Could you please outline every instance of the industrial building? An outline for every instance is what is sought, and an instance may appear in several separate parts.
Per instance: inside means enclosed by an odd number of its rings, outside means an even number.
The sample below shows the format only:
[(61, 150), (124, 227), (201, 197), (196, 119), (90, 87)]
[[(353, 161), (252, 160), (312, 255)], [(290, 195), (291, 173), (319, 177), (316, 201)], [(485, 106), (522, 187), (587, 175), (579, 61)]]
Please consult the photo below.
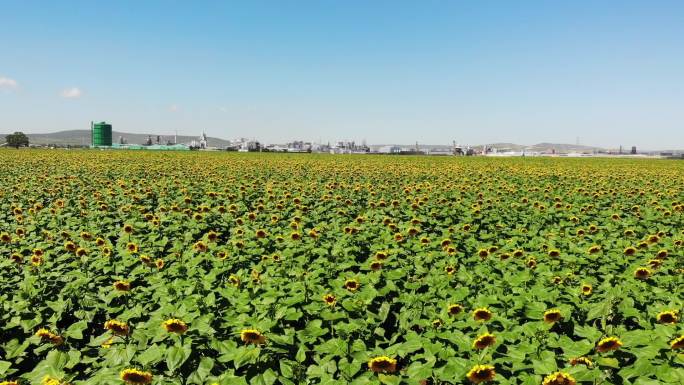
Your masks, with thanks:
[[(173, 151), (187, 151), (191, 149), (190, 147), (184, 144), (176, 144), (178, 143), (164, 145), (159, 143), (153, 145), (150, 137), (147, 144), (140, 145), (136, 144), (127, 144), (124, 139), (121, 137), (119, 143), (112, 143), (112, 125), (105, 122), (101, 122), (97, 123), (91, 122), (91, 148), (110, 149), (135, 150), (150, 150)], [(206, 149), (207, 145), (207, 141), (206, 134), (203, 132), (198, 148)], [(157, 138), (158, 142), (160, 141), (159, 136)]]
[(105, 122), (95, 123), (91, 121), (91, 147), (95, 148), (100, 147), (112, 147), (112, 125)]

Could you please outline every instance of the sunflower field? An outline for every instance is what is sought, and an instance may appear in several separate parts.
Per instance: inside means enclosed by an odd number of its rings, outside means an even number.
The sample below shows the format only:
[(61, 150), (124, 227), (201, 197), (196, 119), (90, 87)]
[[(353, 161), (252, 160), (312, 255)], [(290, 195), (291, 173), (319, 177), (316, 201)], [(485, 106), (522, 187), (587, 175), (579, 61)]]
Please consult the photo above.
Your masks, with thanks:
[(406, 157), (102, 151), (1, 150), (0, 155), (0, 385), (142, 385), (405, 384), (648, 385), (684, 383), (684, 161), (609, 159)]

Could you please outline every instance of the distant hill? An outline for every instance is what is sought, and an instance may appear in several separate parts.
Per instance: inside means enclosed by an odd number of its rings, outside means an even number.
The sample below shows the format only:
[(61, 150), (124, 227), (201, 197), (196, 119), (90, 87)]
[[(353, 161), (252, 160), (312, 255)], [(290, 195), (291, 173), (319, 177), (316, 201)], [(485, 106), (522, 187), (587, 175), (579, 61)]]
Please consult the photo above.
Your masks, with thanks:
[[(58, 145), (70, 145), (74, 146), (89, 145), (91, 140), (90, 130), (69, 130), (52, 133), (40, 134), (27, 134), (31, 144), (42, 145), (47, 145), (51, 144)], [(144, 144), (150, 135), (155, 143), (158, 135), (148, 134), (136, 134), (113, 131), (112, 136), (113, 142), (118, 142), (120, 136), (126, 139), (128, 144)], [(218, 138), (209, 137), (208, 142), (210, 147), (224, 147), (228, 145), (229, 141)], [(189, 136), (179, 135), (177, 138), (178, 142), (188, 144), (194, 140), (198, 140), (198, 136)], [(173, 141), (174, 137), (170, 135), (161, 136), (161, 143), (165, 144), (169, 141)], [(6, 134), (0, 134), (0, 141), (3, 141)]]

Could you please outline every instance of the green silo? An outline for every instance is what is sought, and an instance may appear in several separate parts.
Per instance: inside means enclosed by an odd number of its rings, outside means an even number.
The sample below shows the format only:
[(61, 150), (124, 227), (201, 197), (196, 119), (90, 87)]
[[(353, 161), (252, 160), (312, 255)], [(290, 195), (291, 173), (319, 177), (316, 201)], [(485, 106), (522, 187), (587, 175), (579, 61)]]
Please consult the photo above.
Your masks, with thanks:
[(112, 146), (112, 125), (105, 122), (95, 123), (91, 122), (91, 147)]

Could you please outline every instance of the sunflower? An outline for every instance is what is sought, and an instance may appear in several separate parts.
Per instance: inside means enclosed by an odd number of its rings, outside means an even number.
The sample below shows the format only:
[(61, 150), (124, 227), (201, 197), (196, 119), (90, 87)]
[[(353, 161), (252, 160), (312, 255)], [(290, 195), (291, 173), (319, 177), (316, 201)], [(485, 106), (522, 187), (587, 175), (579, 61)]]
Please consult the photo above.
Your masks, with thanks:
[(587, 367), (587, 368), (591, 368), (593, 367), (593, 363), (589, 358), (582, 356), (581, 357), (577, 357), (569, 359), (569, 363), (573, 366), (579, 365), (583, 365)]
[(57, 334), (53, 333), (47, 329), (43, 328), (41, 328), (36, 332), (36, 336), (40, 337), (42, 341), (51, 343), (54, 345), (61, 345), (63, 342), (63, 338)]
[(268, 233), (263, 229), (258, 229), (255, 233), (256, 238), (262, 239), (267, 237), (268, 235)]
[(576, 380), (572, 376), (566, 373), (560, 372), (556, 372), (545, 377), (541, 385), (576, 385)]
[(621, 341), (616, 337), (609, 337), (603, 339), (599, 341), (596, 347), (597, 351), (602, 353), (611, 351), (619, 349), (623, 345)]
[(239, 277), (235, 275), (230, 275), (228, 279), (230, 285), (235, 287), (239, 287), (241, 282)]
[(126, 248), (128, 251), (129, 252), (133, 254), (137, 253), (139, 249), (138, 245), (132, 242), (128, 242), (130, 243), (127, 243)]
[(360, 284), (358, 280), (356, 279), (349, 279), (345, 281), (344, 286), (346, 289), (352, 292), (355, 292), (360, 286)]
[(660, 241), (660, 237), (657, 235), (651, 235), (647, 238), (646, 242), (649, 244), (654, 244), (659, 242)]
[(76, 251), (78, 249), (78, 245), (77, 247), (76, 244), (70, 241), (66, 241), (64, 244), (64, 249), (72, 253)]
[(548, 256), (552, 258), (556, 258), (560, 256), (560, 251), (556, 249), (553, 249), (548, 251)]
[(656, 269), (662, 266), (663, 262), (662, 260), (658, 259), (652, 259), (646, 262), (652, 268)]
[(590, 254), (594, 254), (599, 252), (600, 250), (600, 246), (596, 245), (592, 245), (588, 250), (589, 255)]
[(152, 382), (153, 377), (152, 373), (139, 370), (135, 369), (124, 369), (120, 374), (120, 378), (125, 382), (132, 385), (144, 385), (148, 384)]
[(10, 243), (12, 240), (12, 238), (10, 234), (6, 232), (4, 232), (0, 234), (0, 241), (4, 243)]
[(379, 356), (381, 357), (376, 357), (369, 360), (368, 365), (369, 370), (378, 373), (392, 373), (396, 372), (397, 368), (397, 360), (386, 356)]
[(19, 382), (17, 381), (2, 381), (1, 383), (0, 381), (0, 385), (19, 385)]
[(130, 282), (126, 281), (122, 281), (120, 280), (115, 282), (114, 282), (113, 286), (115, 290), (122, 292), (126, 292), (130, 291), (131, 286)]
[(374, 258), (379, 261), (380, 261), (384, 260), (388, 258), (388, 253), (384, 251), (379, 251), (375, 253)]
[(518, 258), (522, 257), (524, 255), (524, 251), (522, 250), (515, 250), (513, 253), (513, 257)]
[(110, 330), (115, 335), (120, 336), (124, 336), (129, 334), (129, 326), (124, 322), (119, 321), (115, 320), (110, 320), (105, 322), (104, 327), (106, 330)]
[(496, 342), (496, 338), (493, 334), (487, 333), (486, 333), (479, 336), (474, 340), (473, 345), (473, 349), (477, 349), (481, 350), (494, 345)]
[(668, 250), (662, 249), (664, 250), (659, 250), (656, 256), (659, 259), (663, 259), (667, 258), (668, 254)]
[(678, 337), (671, 342), (670, 346), (672, 350), (680, 349), (684, 349), (684, 336), (679, 336), (681, 337)]
[(676, 312), (674, 311), (663, 311), (658, 314), (656, 318), (659, 323), (668, 324), (673, 324), (677, 322), (678, 321), (678, 317)]
[(327, 294), (323, 296), (323, 299), (326, 304), (327, 305), (332, 307), (335, 306), (336, 302), (336, 298), (334, 295), (330, 294)]
[(544, 322), (551, 324), (553, 324), (561, 320), (562, 319), (562, 315), (559, 309), (553, 309), (545, 312), (543, 316), (544, 320)]
[(377, 271), (381, 270), (383, 266), (382, 262), (376, 261), (372, 261), (370, 265), (370, 269), (373, 271)]
[(581, 287), (581, 291), (583, 295), (588, 296), (592, 294), (593, 290), (592, 286), (588, 284), (583, 284)]
[(43, 377), (41, 381), (41, 385), (60, 385), (61, 383), (61, 381), (59, 379), (51, 377), (52, 376), (47, 375)]
[(634, 277), (641, 280), (644, 280), (649, 278), (651, 274), (651, 272), (648, 268), (642, 267), (636, 269), (634, 273)]
[(156, 266), (158, 270), (160, 270), (164, 267), (165, 263), (163, 259), (159, 258), (155, 260), (155, 266)]
[(168, 319), (162, 323), (162, 325), (167, 332), (171, 333), (182, 334), (186, 332), (188, 328), (187, 324), (181, 320), (177, 319)]
[(215, 243), (218, 239), (219, 234), (217, 232), (213, 231), (209, 231), (206, 236), (207, 236), (207, 240), (210, 242)]
[(449, 315), (456, 315), (460, 314), (463, 310), (463, 306), (459, 304), (452, 304), (447, 307)]
[(625, 248), (623, 251), (624, 255), (628, 256), (632, 256), (636, 254), (637, 250), (635, 247), (630, 246), (630, 247)]
[(34, 254), (31, 258), (31, 263), (32, 265), (37, 267), (42, 265), (44, 261), (42, 256), (39, 256)]
[(527, 267), (532, 269), (536, 268), (537, 264), (537, 262), (535, 258), (529, 258), (526, 263)]
[(294, 241), (297, 241), (301, 239), (301, 234), (297, 232), (292, 232), (290, 235), (290, 239)]
[(198, 252), (203, 253), (201, 252), (205, 252), (208, 250), (208, 246), (204, 241), (200, 240), (193, 244), (193, 249)]
[(467, 374), (467, 378), (472, 382), (476, 384), (492, 381), (495, 377), (496, 374), (494, 366), (488, 365), (475, 365)]
[(445, 267), (445, 271), (448, 275), (452, 275), (456, 272), (456, 268), (454, 266), (450, 265), (449, 265)]
[(257, 345), (265, 343), (266, 337), (262, 333), (257, 330), (253, 329), (243, 329), (240, 334), (241, 340), (246, 344), (253, 344)]
[(485, 322), (490, 320), (492, 318), (493, 314), (489, 309), (485, 308), (478, 308), (473, 311), (473, 319), (476, 321), (481, 321)]
[(479, 250), (478, 251), (478, 256), (482, 259), (484, 259), (489, 256), (489, 250), (484, 248)]
[(132, 224), (124, 224), (123, 228), (123, 232), (127, 234), (132, 234), (134, 229)]
[(440, 319), (436, 319), (432, 321), (432, 323), (433, 327), (438, 328), (439, 328), (443, 325), (443, 321)]
[(23, 263), (23, 256), (17, 253), (14, 253), (10, 255), (10, 260), (16, 264), (20, 264)]

